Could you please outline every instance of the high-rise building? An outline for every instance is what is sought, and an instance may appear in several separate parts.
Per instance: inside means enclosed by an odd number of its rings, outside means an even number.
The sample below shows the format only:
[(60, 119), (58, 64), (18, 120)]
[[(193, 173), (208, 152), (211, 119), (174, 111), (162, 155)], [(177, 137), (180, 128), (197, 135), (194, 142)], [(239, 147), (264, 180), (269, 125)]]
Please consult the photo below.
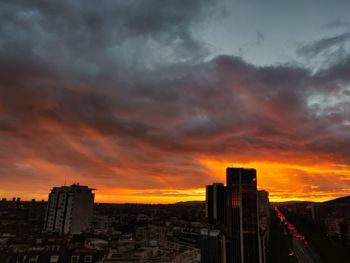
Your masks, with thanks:
[(220, 224), (224, 224), (226, 220), (226, 187), (221, 183), (214, 183), (214, 184), (206, 186), (206, 216), (208, 220), (209, 224), (215, 225)]
[(200, 246), (201, 256), (201, 263), (226, 263), (226, 241), (225, 237), (221, 232), (220, 230), (216, 230), (202, 229), (201, 232)]
[(259, 190), (258, 193), (258, 201), (259, 223), (259, 231), (260, 239), (261, 257), (261, 261), (262, 263), (266, 263), (267, 257), (270, 229), (270, 220), (271, 222), (270, 211), (269, 194), (267, 191), (263, 190)]
[(47, 212), (45, 220), (44, 231), (51, 232), (55, 232), (61, 235), (71, 233), (79, 233), (89, 228), (92, 220), (94, 197), (93, 189), (86, 186), (81, 186), (77, 184), (71, 186), (53, 187), (50, 194), (49, 193)]
[(226, 225), (227, 237), (229, 240), (229, 244), (227, 250), (227, 262), (232, 263), (262, 263), (262, 253), (260, 244), (259, 227), (257, 183), (256, 171), (255, 169), (233, 168), (226, 168), (227, 190), (227, 221)]

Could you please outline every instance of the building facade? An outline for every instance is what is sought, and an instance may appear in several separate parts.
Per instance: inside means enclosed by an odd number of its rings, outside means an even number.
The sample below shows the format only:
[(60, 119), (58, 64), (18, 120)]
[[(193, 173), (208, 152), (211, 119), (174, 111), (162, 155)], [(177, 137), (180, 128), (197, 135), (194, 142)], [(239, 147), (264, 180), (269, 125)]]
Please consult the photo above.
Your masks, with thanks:
[(89, 229), (92, 220), (93, 212), (94, 196), (93, 189), (86, 186), (82, 186), (75, 184), (71, 186), (54, 187), (48, 197), (48, 204), (44, 227), (44, 231), (57, 233), (61, 235), (72, 233), (80, 233), (85, 230)]
[(226, 218), (226, 187), (221, 183), (214, 183), (214, 184), (206, 186), (206, 216), (208, 220), (208, 223), (213, 225), (220, 224), (225, 224)]
[(258, 198), (256, 169), (232, 168), (226, 168), (227, 190), (227, 222), (226, 226), (227, 236), (229, 243), (227, 250), (227, 258), (229, 263), (262, 263), (262, 253), (260, 244), (259, 227)]
[(200, 248), (201, 254), (201, 263), (226, 263), (226, 240), (225, 235), (222, 234), (220, 230), (215, 230), (203, 229), (201, 232)]
[(260, 243), (261, 255), (261, 263), (266, 263), (268, 250), (269, 240), (270, 230), (271, 218), (270, 211), (269, 194), (267, 191), (263, 190), (259, 190), (258, 193), (258, 204), (259, 226)]

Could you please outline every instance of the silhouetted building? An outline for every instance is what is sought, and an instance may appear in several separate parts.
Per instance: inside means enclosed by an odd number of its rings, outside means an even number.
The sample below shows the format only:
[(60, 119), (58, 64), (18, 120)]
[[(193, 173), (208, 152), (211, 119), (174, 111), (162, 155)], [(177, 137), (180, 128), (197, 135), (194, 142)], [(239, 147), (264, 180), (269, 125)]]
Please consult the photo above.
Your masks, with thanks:
[(224, 235), (219, 231), (221, 230), (212, 230), (204, 229), (206, 230), (202, 230), (201, 235), (200, 245), (201, 257), (201, 263), (226, 263), (226, 239)]
[(49, 195), (48, 202), (47, 212), (45, 221), (44, 230), (48, 232), (55, 232), (60, 234), (79, 233), (89, 228), (91, 223), (93, 211), (94, 198), (93, 189), (86, 186), (75, 185), (70, 186), (54, 187)]
[(214, 184), (206, 186), (206, 216), (208, 219), (209, 224), (224, 224), (226, 220), (225, 215), (226, 217), (226, 187), (221, 183), (214, 183)]
[(346, 219), (340, 224), (341, 236), (342, 241), (347, 244), (350, 245), (350, 218)]
[(232, 168), (226, 168), (227, 190), (227, 238), (229, 239), (229, 243), (227, 251), (227, 262), (232, 263), (257, 263), (262, 262), (262, 252), (260, 248), (258, 205), (256, 169)]
[(258, 193), (258, 203), (259, 225), (260, 244), (261, 252), (261, 261), (262, 263), (266, 263), (267, 257), (270, 229), (270, 220), (271, 222), (270, 211), (269, 194), (267, 191), (263, 190), (259, 190)]

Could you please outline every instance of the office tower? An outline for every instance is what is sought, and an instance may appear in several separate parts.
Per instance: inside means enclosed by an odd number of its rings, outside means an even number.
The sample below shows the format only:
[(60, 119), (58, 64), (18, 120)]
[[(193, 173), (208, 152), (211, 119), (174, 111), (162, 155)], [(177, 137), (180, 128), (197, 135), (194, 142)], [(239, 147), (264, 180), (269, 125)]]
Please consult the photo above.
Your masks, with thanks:
[(257, 198), (257, 182), (256, 171), (255, 169), (233, 168), (226, 168), (227, 190), (227, 221), (226, 225), (227, 237), (229, 239), (229, 243), (227, 251), (227, 262), (232, 263), (262, 263), (261, 258), (262, 259), (260, 246), (258, 209)]
[(221, 183), (214, 183), (214, 184), (206, 186), (206, 216), (208, 219), (209, 224), (215, 225), (220, 224), (224, 224), (226, 220), (225, 215), (227, 214), (225, 213), (226, 207), (226, 187)]
[(202, 229), (201, 232), (200, 246), (201, 258), (201, 263), (226, 263), (226, 239), (224, 235), (222, 234), (220, 230), (214, 230)]
[(48, 232), (55, 232), (61, 235), (71, 233), (80, 233), (90, 227), (92, 218), (94, 199), (94, 193), (92, 193), (93, 189), (86, 186), (81, 186), (78, 184), (74, 184), (71, 186), (54, 187), (49, 194), (47, 212), (45, 221), (44, 230)]

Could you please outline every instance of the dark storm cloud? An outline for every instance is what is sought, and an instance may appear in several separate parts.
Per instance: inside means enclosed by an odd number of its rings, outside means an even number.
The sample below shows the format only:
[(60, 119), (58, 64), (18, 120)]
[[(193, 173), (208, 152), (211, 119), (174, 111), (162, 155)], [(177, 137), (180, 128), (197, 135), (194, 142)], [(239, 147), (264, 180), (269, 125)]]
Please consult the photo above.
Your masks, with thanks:
[(152, 1), (61, 1), (57, 2), (31, 1), (6, 1), (1, 3), (1, 22), (2, 26), (0, 30), (1, 40), (1, 56), (3, 63), (28, 64), (32, 65), (47, 63), (57, 72), (67, 74), (72, 72), (90, 76), (123, 75), (121, 72), (140, 69), (140, 65), (151, 67), (165, 62), (161, 60), (186, 60), (206, 53), (206, 49), (192, 35), (193, 25), (200, 23), (200, 18), (210, 12), (213, 1), (161, 1), (156, 0)]
[[(169, 158), (142, 146), (142, 140), (153, 142), (158, 139), (159, 135), (148, 135), (154, 128), (152, 122), (157, 122), (157, 116), (152, 117), (153, 111), (159, 111), (154, 102), (149, 103), (146, 97), (134, 93), (149, 90), (143, 80), (143, 75), (148, 71), (173, 62), (193, 61), (207, 53), (206, 48), (192, 36), (192, 31), (200, 23), (201, 17), (210, 13), (214, 1), (192, 1), (188, 2), (176, 1), (110, 1), (58, 2), (8, 1), (1, 3), (0, 56), (1, 81), (0, 85), (1, 113), (0, 127), (3, 133), (2, 149), (17, 148), (15, 152), (6, 155), (6, 160), (13, 163), (15, 159), (37, 158), (45, 160), (56, 165), (68, 165), (84, 175), (112, 176), (123, 177), (123, 168), (138, 163), (138, 167), (157, 161), (161, 167), (165, 166), (169, 168), (168, 175), (176, 172), (184, 176), (194, 176), (197, 172), (204, 174), (203, 169), (195, 163), (186, 164), (193, 157), (185, 156), (173, 156)], [(114, 149), (99, 145), (104, 138), (97, 141), (84, 139), (89, 128), (96, 132), (93, 136), (112, 136), (109, 143), (118, 145)], [(148, 116), (143, 116), (144, 108), (151, 104), (153, 109)], [(146, 167), (144, 175), (163, 172)], [(127, 144), (120, 137), (139, 138)], [(150, 186), (157, 187), (158, 183), (150, 178), (146, 180)], [(135, 173), (140, 174), (135, 169), (127, 170), (131, 177)], [(116, 165), (120, 168), (120, 173), (109, 168)], [(166, 93), (162, 93), (157, 97), (161, 98)], [(134, 114), (140, 118), (133, 119)], [(172, 163), (177, 164), (172, 169)]]
[(297, 49), (297, 53), (298, 55), (306, 57), (307, 59), (311, 59), (316, 57), (320, 55), (332, 60), (332, 62), (336, 62), (340, 59), (346, 55), (345, 45), (350, 41), (350, 32), (346, 32), (335, 36), (323, 38), (302, 46)]
[[(258, 67), (233, 56), (221, 56), (211, 59), (205, 57), (206, 49), (193, 32), (212, 9), (212, 3), (204, 1), (127, 1), (72, 2), (62, 1), (53, 3), (8, 1), (1, 4), (0, 51), (0, 139), (1, 159), (7, 162), (4, 174), (26, 175), (23, 163), (28, 162), (32, 167), (31, 173), (45, 174), (57, 169), (73, 176), (79, 175), (106, 185), (142, 188), (200, 187), (212, 179), (207, 169), (198, 160), (202, 158), (227, 159), (241, 161), (255, 161), (259, 160), (313, 162), (329, 161), (350, 165), (349, 115), (349, 59), (338, 61), (333, 66), (313, 74), (306, 69), (288, 65)], [(335, 40), (330, 39), (314, 43), (300, 52), (317, 54), (323, 50), (347, 39), (347, 34)], [(264, 38), (258, 32), (258, 41)], [(137, 182), (127, 179), (137, 177)]]

